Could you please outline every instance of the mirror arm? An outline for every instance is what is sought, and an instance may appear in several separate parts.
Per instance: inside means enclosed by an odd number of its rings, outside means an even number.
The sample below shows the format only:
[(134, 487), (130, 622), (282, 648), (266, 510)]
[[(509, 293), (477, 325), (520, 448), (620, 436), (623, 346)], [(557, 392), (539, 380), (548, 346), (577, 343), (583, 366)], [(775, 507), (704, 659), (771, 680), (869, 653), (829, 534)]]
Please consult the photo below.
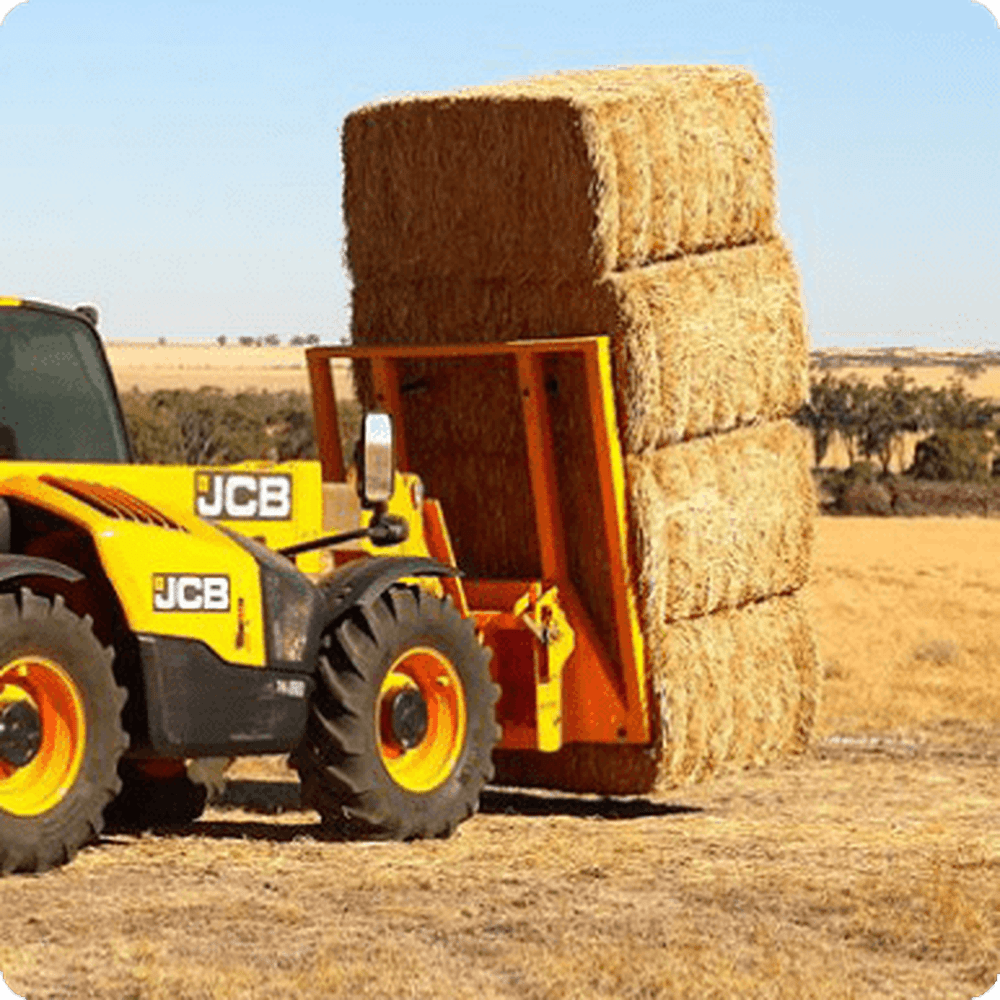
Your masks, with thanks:
[[(377, 509), (368, 527), (318, 538), (275, 550), (280, 554), (289, 558), (307, 552), (322, 548), (326, 548), (349, 541), (365, 538), (369, 538), (374, 546), (382, 547), (403, 543), (409, 536), (409, 525), (405, 518), (388, 513), (385, 509)], [(386, 507), (383, 503), (377, 507)]]

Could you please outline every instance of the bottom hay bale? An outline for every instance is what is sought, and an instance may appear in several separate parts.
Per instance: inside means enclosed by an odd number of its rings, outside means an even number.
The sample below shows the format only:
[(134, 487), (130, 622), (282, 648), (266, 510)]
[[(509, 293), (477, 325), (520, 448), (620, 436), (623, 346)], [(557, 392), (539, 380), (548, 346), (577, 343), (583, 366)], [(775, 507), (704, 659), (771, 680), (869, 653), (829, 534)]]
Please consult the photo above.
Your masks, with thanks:
[(651, 746), (571, 744), (554, 753), (497, 750), (494, 754), (495, 784), (608, 794), (639, 794), (679, 787), (722, 773), (764, 763), (805, 748), (814, 722), (819, 697), (819, 672), (812, 633), (798, 593), (707, 616), (662, 625), (646, 638), (646, 658), (650, 679), (653, 731)]

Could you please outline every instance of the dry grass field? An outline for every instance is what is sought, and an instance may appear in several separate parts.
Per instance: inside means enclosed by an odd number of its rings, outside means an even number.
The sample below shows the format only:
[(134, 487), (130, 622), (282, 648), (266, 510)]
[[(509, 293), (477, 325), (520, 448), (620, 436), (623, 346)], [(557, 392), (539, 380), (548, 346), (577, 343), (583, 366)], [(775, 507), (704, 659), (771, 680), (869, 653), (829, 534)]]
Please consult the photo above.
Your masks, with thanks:
[(280, 759), (238, 761), (226, 798), (195, 824), (173, 834), (105, 837), (63, 871), (0, 881), (0, 966), (13, 990), (32, 999), (217, 1000), (224, 998), (597, 998), (968, 998), (981, 995), (1000, 973), (1000, 786), (1000, 647), (996, 632), (1000, 523), (984, 519), (821, 519), (812, 604), (827, 681), (816, 741), (802, 758), (650, 799), (613, 800), (490, 789), (477, 816), (449, 841), (374, 846), (324, 841), (312, 813), (299, 810), (296, 787)]
[[(294, 390), (309, 393), (309, 384), (304, 347), (246, 347), (230, 344), (223, 347), (211, 342), (181, 345), (131, 342), (106, 344), (106, 351), (120, 392), (137, 388), (144, 393), (159, 389), (197, 389), (203, 386), (216, 386), (230, 392), (267, 389), (272, 392)], [(335, 388), (339, 397), (343, 393), (354, 395), (347, 367), (339, 364)]]

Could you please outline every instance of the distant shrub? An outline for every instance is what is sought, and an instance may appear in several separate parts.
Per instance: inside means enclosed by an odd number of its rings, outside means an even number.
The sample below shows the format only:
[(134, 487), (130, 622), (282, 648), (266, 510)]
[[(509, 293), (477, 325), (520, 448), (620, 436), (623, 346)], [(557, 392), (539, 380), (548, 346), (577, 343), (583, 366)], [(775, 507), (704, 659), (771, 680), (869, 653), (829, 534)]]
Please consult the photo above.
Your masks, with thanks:
[(217, 342), (220, 346), (224, 347), (227, 343), (227, 339), (226, 335), (219, 335), (217, 338)]
[(951, 480), (969, 482), (984, 482), (988, 480), (991, 469), (989, 463), (994, 443), (993, 436), (981, 429), (945, 429), (938, 431), (916, 445), (913, 465), (909, 471), (915, 478), (938, 481)]
[(821, 509), (831, 512), (866, 515), (892, 513), (892, 494), (887, 483), (891, 477), (882, 474), (874, 462), (858, 461), (847, 469), (826, 471), (820, 474), (817, 483)]
[[(146, 394), (136, 390), (122, 395), (122, 405), (137, 462), (148, 464), (218, 465), (253, 459), (285, 460), (316, 458), (311, 402), (307, 394), (293, 391), (270, 393), (265, 391), (230, 394), (214, 387), (204, 387), (195, 392), (188, 390), (160, 390)], [(353, 400), (338, 403), (338, 416), (345, 457), (350, 456), (360, 430), (360, 406)]]
[(868, 461), (859, 461), (852, 464), (844, 473), (845, 479), (850, 482), (872, 483), (879, 477), (879, 471), (875, 463)]
[(886, 487), (876, 482), (856, 480), (847, 484), (838, 499), (836, 507), (840, 512), (853, 515), (888, 516), (893, 513), (892, 496)]

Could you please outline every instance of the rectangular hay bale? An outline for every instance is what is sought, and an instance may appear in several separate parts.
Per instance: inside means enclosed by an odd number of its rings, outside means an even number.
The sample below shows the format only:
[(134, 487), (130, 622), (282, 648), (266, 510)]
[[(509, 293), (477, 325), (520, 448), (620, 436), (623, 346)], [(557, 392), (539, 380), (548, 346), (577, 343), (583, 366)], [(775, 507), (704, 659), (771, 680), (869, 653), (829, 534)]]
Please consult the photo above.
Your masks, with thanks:
[(347, 261), (355, 282), (465, 275), (522, 282), (583, 281), (683, 254), (767, 240), (775, 234), (774, 177), (770, 121), (763, 88), (745, 68), (726, 66), (649, 66), (566, 73), (443, 94), (414, 96), (361, 107), (345, 118), (342, 136)]
[[(764, 244), (719, 251), (613, 274), (595, 283), (520, 284), (469, 277), (362, 283), (353, 289), (352, 335), (356, 344), (489, 342), (547, 337), (611, 334), (619, 427), (625, 452), (636, 453), (712, 432), (792, 415), (807, 397), (808, 350), (798, 273), (786, 245), (777, 238)], [(355, 367), (363, 380), (363, 366)], [(366, 399), (363, 383), (358, 392)]]
[(535, 751), (495, 751), (495, 783), (607, 794), (641, 794), (681, 787), (713, 776), (769, 762), (785, 754), (799, 752), (806, 746), (818, 707), (820, 674), (814, 640), (800, 594), (791, 594), (697, 618), (667, 624), (646, 633), (646, 657), (655, 722), (653, 746), (597, 744), (571, 744), (552, 754)]
[(818, 500), (810, 471), (811, 444), (808, 433), (787, 420), (702, 438), (626, 459), (640, 609), (653, 629), (660, 623), (708, 614), (800, 588), (808, 581)]

